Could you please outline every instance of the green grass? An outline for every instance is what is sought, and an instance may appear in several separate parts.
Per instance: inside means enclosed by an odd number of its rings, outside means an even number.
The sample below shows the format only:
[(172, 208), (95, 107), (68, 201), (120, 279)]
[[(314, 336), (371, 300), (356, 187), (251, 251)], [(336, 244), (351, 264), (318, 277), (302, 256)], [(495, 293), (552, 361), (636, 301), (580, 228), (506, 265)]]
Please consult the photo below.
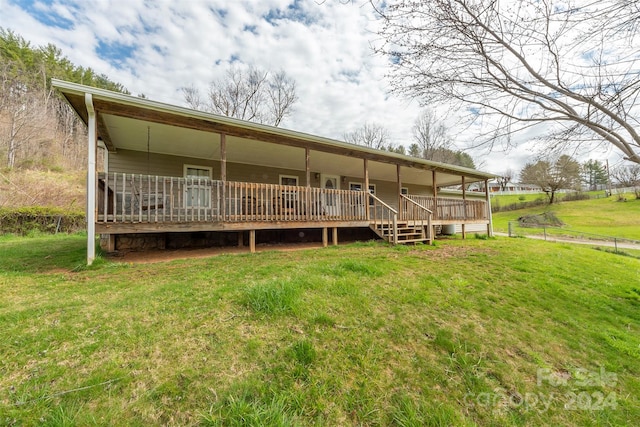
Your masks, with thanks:
[(619, 202), (617, 196), (604, 198), (567, 202), (527, 209), (494, 213), (493, 218), (494, 231), (508, 231), (508, 221), (515, 221), (521, 216), (551, 211), (571, 229), (596, 234), (625, 238), (635, 240), (640, 240), (640, 200), (636, 200), (629, 195), (626, 202)]
[(578, 246), (509, 238), (438, 241), (437, 246), (393, 247), (374, 242), (298, 252), (268, 252), (136, 265), (101, 261), (89, 269), (76, 268), (84, 259), (84, 236), (0, 238), (0, 425), (172, 425), (253, 426), (326, 425), (462, 426), (487, 425), (634, 425), (640, 416), (640, 264), (634, 259)]
[[(541, 201), (548, 202), (548, 196), (542, 192), (540, 193), (510, 194), (491, 194), (491, 204), (494, 212), (498, 211), (497, 206), (506, 206), (514, 204), (520, 204), (535, 201)], [(590, 191), (584, 193), (593, 198), (599, 198), (604, 197), (604, 191)], [(561, 200), (568, 194), (560, 193), (555, 195), (558, 200)]]

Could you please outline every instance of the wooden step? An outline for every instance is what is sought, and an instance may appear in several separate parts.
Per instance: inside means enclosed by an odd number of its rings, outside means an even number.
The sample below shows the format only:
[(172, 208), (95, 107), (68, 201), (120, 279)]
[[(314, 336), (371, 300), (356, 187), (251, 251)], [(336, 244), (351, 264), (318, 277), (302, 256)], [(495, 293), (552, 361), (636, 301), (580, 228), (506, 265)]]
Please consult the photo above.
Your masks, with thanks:
[[(414, 234), (416, 233), (420, 234), (423, 232), (419, 229), (403, 229), (405, 230), (400, 230), (398, 231), (398, 235), (410, 234)], [(392, 230), (381, 230), (382, 233), (389, 234), (393, 234)]]
[(417, 243), (419, 242), (424, 243), (428, 243), (429, 241), (429, 239), (425, 239), (421, 238), (420, 239), (402, 240), (397, 243)]
[(424, 243), (430, 243), (430, 239), (426, 237), (425, 231), (422, 225), (416, 225), (412, 226), (407, 223), (397, 223), (397, 236), (394, 236), (392, 225), (384, 224), (378, 224), (377, 227), (369, 227), (380, 237), (388, 242), (392, 242), (395, 240), (397, 244)]
[(416, 237), (422, 237), (423, 234), (418, 232), (419, 233), (414, 233), (398, 234), (398, 239), (406, 240), (407, 238)]

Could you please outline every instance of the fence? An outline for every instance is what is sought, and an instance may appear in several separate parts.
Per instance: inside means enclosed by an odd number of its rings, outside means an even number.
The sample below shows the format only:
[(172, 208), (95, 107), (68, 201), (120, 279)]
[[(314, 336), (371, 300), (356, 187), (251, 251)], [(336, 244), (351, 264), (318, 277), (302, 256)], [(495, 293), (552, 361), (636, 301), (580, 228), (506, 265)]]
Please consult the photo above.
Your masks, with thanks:
[(517, 221), (509, 221), (508, 226), (508, 233), (509, 237), (530, 237), (539, 238), (544, 240), (563, 241), (605, 246), (609, 246), (614, 248), (615, 253), (619, 253), (620, 249), (627, 249), (640, 250), (640, 241), (614, 236), (610, 236), (570, 229), (562, 227), (556, 227), (543, 225), (537, 226), (523, 226)]

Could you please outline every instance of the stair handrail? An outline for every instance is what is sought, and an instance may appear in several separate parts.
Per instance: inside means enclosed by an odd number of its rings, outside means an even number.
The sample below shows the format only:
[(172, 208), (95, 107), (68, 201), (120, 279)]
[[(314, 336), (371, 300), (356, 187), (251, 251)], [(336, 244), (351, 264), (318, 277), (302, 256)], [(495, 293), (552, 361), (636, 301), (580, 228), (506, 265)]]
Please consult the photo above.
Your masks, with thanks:
[[(386, 221), (386, 225), (391, 229), (393, 238), (391, 243), (395, 245), (398, 243), (397, 223), (398, 211), (384, 202), (373, 194), (369, 192), (369, 197), (374, 201), (373, 210), (373, 221), (375, 228), (379, 223), (381, 226), (385, 225), (385, 209), (387, 213)], [(376, 206), (378, 205), (382, 208), (381, 215), (378, 222)]]
[(400, 197), (410, 202), (414, 205), (420, 208), (425, 211), (430, 215), (433, 215), (433, 211), (423, 206), (417, 202), (410, 198), (405, 195), (401, 194)]
[[(407, 201), (411, 203), (416, 207), (422, 210), (427, 213), (427, 227), (429, 235), (429, 240), (432, 241), (432, 236), (433, 232), (432, 225), (432, 221), (433, 211), (423, 206), (417, 202), (406, 196), (400, 193), (401, 200)], [(424, 220), (421, 216), (420, 220), (421, 222), (421, 228), (423, 233), (423, 237), (427, 237), (424, 234)]]

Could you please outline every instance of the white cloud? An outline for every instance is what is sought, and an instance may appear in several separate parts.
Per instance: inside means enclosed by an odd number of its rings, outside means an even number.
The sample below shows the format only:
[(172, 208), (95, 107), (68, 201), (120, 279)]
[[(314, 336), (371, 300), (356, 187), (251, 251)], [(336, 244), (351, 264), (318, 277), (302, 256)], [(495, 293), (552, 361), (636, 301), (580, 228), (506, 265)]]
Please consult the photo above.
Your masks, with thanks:
[[(371, 48), (378, 24), (368, 3), (300, 0), (291, 8), (292, 0), (236, 0), (232, 2), (222, 0), (148, 1), (138, 0), (87, 1), (83, 0), (56, 0), (51, 4), (39, 3), (28, 12), (11, 0), (0, 0), (0, 26), (13, 30), (35, 45), (56, 44), (74, 64), (91, 68), (122, 84), (135, 94), (142, 93), (154, 100), (183, 105), (180, 88), (192, 84), (204, 91), (211, 80), (223, 75), (232, 57), (243, 63), (251, 63), (266, 69), (277, 70), (282, 68), (296, 80), (299, 97), (293, 115), (286, 120), (284, 127), (338, 139), (368, 121), (386, 125), (396, 143), (411, 144), (411, 128), (420, 108), (416, 103), (388, 95), (387, 59), (373, 54)], [(520, 151), (506, 156), (495, 153), (478, 159), (485, 169), (500, 172), (508, 167), (519, 169), (528, 153)], [(106, 59), (98, 52), (100, 45), (124, 49), (131, 55), (123, 60)], [(46, 24), (36, 15), (51, 13), (74, 24), (69, 28)], [(264, 19), (270, 13), (283, 19)], [(461, 138), (467, 138), (470, 132), (460, 132)]]

